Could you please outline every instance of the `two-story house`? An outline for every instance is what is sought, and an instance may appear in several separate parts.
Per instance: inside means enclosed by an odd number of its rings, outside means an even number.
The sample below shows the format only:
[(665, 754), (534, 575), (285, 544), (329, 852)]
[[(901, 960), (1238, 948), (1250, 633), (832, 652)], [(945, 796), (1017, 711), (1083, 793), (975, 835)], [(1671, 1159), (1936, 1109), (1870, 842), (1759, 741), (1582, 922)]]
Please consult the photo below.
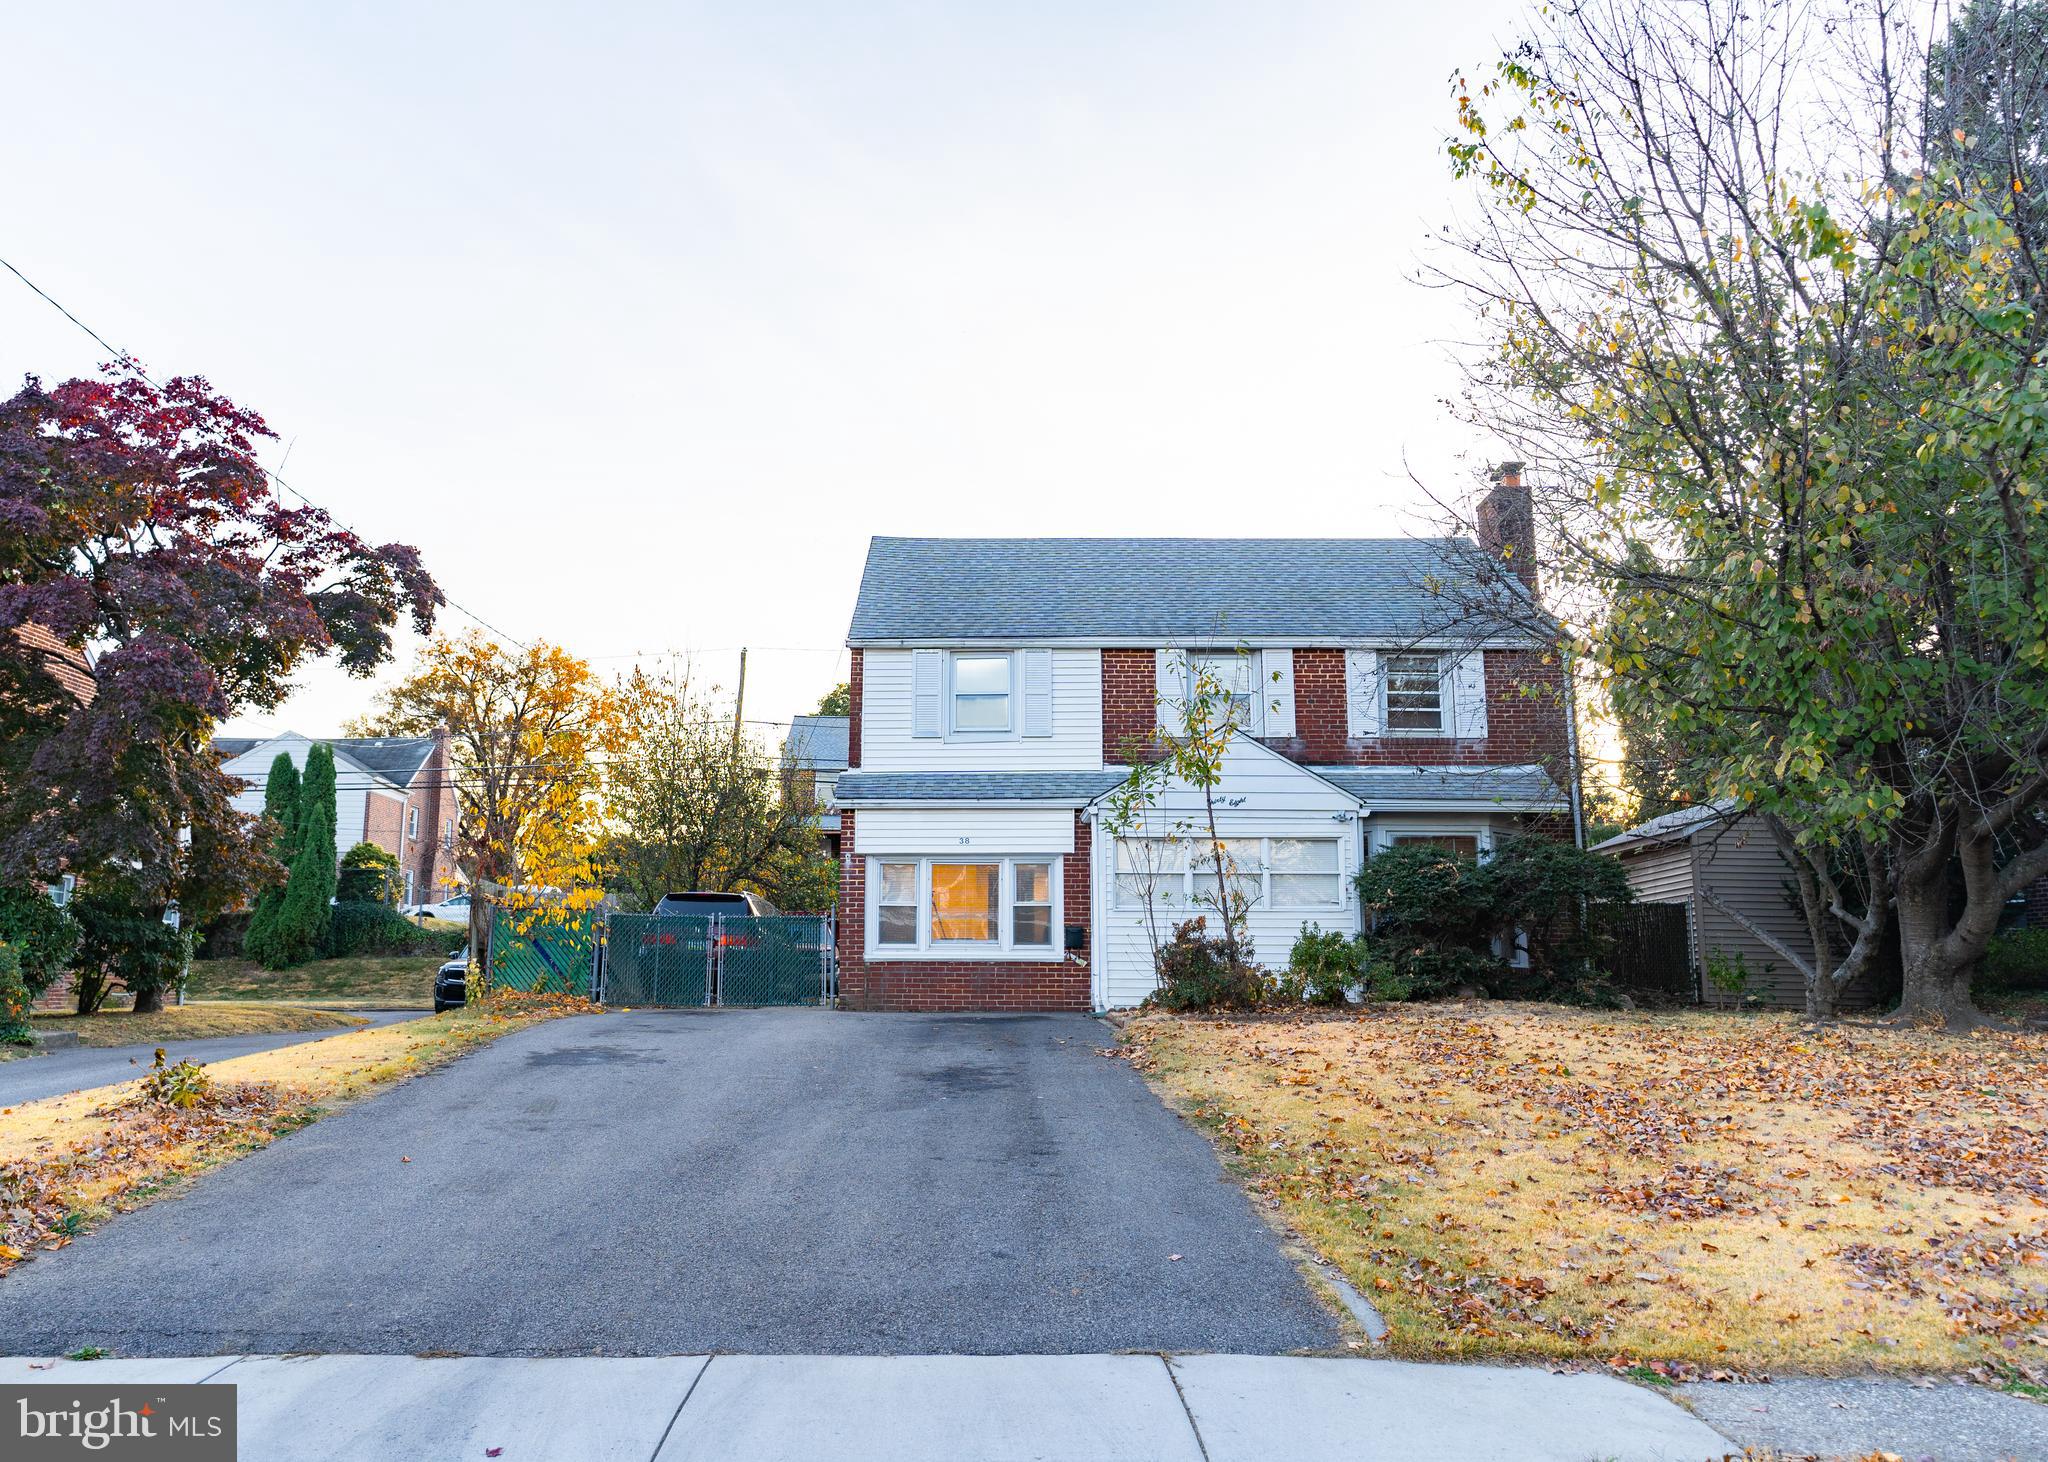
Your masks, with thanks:
[(852, 705), (847, 767), (834, 788), (841, 822), (840, 993), (852, 1008), (1099, 1009), (1135, 1005), (1153, 989), (1152, 938), (1200, 909), (1198, 825), (1207, 839), (1198, 790), (1171, 782), (1138, 822), (1110, 832), (1108, 800), (1162, 720), (1180, 714), (1195, 674), (1228, 687), (1246, 729), (1230, 739), (1215, 802), (1258, 959), (1280, 966), (1303, 925), (1355, 931), (1361, 917), (1352, 878), (1373, 849), (1422, 838), (1482, 853), (1508, 831), (1534, 826), (1573, 835), (1570, 693), (1560, 657), (1531, 615), (1476, 614), (1478, 564), (1505, 558), (1533, 593), (1533, 533), (1526, 490), (1506, 468), (1479, 513), (1479, 540), (873, 539), (850, 630)]
[[(360, 841), (374, 843), (399, 860), (403, 905), (438, 902), (463, 882), (456, 863), (457, 828), (461, 814), (449, 758), (449, 735), (444, 731), (428, 736), (319, 738), (334, 754), (336, 770), (336, 849), (341, 855)], [(302, 771), (313, 740), (292, 731), (265, 738), (216, 737), (212, 745), (226, 772), (243, 780), (246, 789), (232, 801), (235, 809), (253, 815), (263, 810), (265, 782), (276, 755), (285, 752)]]

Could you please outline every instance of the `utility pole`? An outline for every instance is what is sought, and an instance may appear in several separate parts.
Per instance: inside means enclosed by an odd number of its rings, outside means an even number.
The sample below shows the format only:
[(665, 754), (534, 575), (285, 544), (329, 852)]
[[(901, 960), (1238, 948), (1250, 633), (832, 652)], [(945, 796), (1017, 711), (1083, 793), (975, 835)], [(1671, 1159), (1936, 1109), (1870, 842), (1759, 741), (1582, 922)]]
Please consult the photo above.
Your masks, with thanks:
[(740, 742), (742, 731), (747, 658), (747, 648), (743, 646), (740, 650), (740, 657), (733, 732), (733, 743), (736, 751)]

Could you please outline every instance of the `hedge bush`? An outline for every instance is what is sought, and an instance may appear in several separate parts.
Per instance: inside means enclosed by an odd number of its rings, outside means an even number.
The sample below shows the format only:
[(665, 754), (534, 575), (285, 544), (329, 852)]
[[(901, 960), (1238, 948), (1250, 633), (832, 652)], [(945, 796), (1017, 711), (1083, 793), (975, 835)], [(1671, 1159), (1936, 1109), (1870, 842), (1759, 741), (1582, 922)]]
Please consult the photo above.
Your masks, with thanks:
[(1199, 917), (1181, 923), (1157, 955), (1158, 985), (1145, 1004), (1171, 1010), (1244, 1009), (1259, 1005), (1267, 992), (1263, 972), (1250, 962), (1250, 951), (1240, 939), (1241, 959), (1231, 961), (1224, 940), (1206, 934), (1206, 920)]
[(0, 887), (0, 941), (11, 947), (18, 963), (18, 973), (32, 997), (40, 994), (67, 969), (79, 939), (78, 925), (68, 912), (51, 901), (46, 891), (33, 885)]
[(2048, 928), (2016, 928), (1993, 936), (1973, 988), (1990, 993), (1998, 993), (2048, 988)]
[(427, 930), (401, 916), (389, 905), (377, 902), (347, 901), (332, 904), (326, 938), (320, 951), (323, 957), (430, 955), (443, 955), (460, 946), (461, 936)]

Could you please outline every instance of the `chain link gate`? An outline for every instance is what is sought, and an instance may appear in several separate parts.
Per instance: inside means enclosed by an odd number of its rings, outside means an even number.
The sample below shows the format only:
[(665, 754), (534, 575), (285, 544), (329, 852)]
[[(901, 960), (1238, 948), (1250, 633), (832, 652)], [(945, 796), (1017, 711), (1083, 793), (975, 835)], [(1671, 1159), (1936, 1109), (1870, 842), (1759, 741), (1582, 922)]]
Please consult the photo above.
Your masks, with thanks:
[(605, 1004), (623, 1006), (774, 1006), (829, 1005), (836, 996), (836, 920), (832, 915), (747, 917), (718, 915), (657, 916), (613, 914), (606, 920), (599, 999)]
[(553, 993), (590, 997), (602, 922), (597, 911), (568, 912), (550, 908), (515, 909), (493, 908), (489, 942), (489, 978), (493, 988), (530, 993)]

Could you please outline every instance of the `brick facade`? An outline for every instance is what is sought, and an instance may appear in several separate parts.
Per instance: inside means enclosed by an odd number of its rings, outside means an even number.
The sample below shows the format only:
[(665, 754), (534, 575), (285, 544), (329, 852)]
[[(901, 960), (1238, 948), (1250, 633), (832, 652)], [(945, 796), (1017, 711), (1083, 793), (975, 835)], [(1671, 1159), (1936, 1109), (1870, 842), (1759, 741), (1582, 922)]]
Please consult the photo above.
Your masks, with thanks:
[[(406, 800), (405, 819), (401, 825), (401, 867), (413, 871), (415, 898), (420, 902), (438, 901), (453, 892), (456, 882), (454, 834), (458, 813), (449, 760), (449, 733), (437, 731), (433, 750), (414, 777)], [(418, 811), (418, 835), (408, 832), (412, 811)]]
[[(863, 650), (854, 647), (850, 652), (849, 680), (850, 694), (848, 740), (848, 769), (858, 769), (861, 765), (863, 681)], [(842, 836), (848, 847), (852, 840), (844, 834), (851, 829), (844, 824)]]
[(1105, 648), (1101, 651), (1103, 756), (1105, 765), (1127, 765), (1132, 744), (1149, 741), (1157, 722), (1157, 655), (1152, 649)]
[[(1296, 737), (1263, 739), (1263, 743), (1291, 759), (1308, 765), (1546, 765), (1562, 782), (1568, 755), (1562, 662), (1557, 655), (1535, 650), (1485, 650), (1488, 732), (1486, 738), (1412, 737), (1351, 738), (1347, 734), (1347, 694), (1344, 650), (1327, 648), (1293, 649)], [(1108, 648), (1102, 652), (1104, 761), (1121, 765), (1127, 739), (1150, 730), (1156, 719), (1155, 651)]]
[[(868, 961), (865, 954), (865, 858), (854, 852), (856, 811), (842, 811), (842, 856), (838, 913), (839, 991), (842, 1006), (865, 1010), (992, 1011), (1086, 1011), (1092, 1007), (1090, 959), (1093, 945), (1058, 962), (966, 960)], [(1065, 924), (1087, 927), (1090, 922), (1090, 826), (1076, 814), (1074, 853), (1062, 857)], [(1063, 930), (1055, 930), (1055, 939), (1063, 941)], [(859, 704), (856, 678), (855, 715)]]

